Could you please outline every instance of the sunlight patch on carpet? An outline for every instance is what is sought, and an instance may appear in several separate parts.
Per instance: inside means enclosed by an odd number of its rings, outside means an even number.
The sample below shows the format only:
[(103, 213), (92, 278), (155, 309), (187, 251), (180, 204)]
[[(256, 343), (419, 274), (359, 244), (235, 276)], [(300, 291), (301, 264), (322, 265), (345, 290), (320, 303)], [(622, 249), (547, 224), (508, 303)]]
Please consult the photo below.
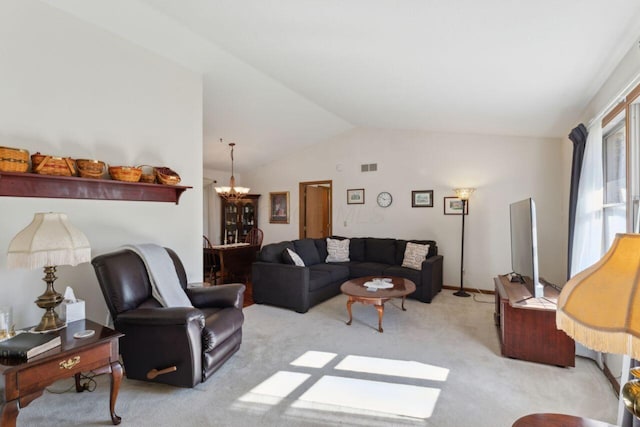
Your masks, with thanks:
[(247, 393), (239, 398), (240, 401), (245, 402), (258, 403), (270, 405), (277, 405), (281, 400), (285, 398), (310, 377), (312, 375), (306, 374), (283, 371), (279, 371), (255, 387)]
[(292, 362), (291, 361), (291, 365), (296, 366), (306, 367), (313, 368), (322, 368), (338, 355), (334, 353), (323, 352), (317, 351), (307, 351), (301, 356)]
[(438, 381), (446, 381), (450, 369), (413, 361), (405, 361), (371, 357), (357, 356), (349, 355), (342, 360), (334, 369), (341, 370), (393, 376)]
[(293, 403), (292, 407), (351, 413), (365, 411), (369, 413), (374, 412), (380, 415), (402, 416), (425, 419), (431, 416), (440, 393), (439, 389), (409, 385), (357, 379), (331, 376), (323, 376), (304, 393), (297, 401)]

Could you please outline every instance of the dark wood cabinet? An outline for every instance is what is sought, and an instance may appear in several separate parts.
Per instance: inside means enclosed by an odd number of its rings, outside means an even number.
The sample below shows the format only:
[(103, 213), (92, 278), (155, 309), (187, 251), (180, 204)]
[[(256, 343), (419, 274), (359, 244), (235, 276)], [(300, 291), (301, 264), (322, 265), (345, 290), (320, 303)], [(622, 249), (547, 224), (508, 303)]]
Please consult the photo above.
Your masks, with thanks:
[(75, 177), (40, 175), (32, 173), (0, 172), (0, 196), (50, 198), (84, 199), (143, 201), (168, 202), (177, 204), (182, 193), (187, 189), (193, 187), (155, 184), (127, 182), (105, 179), (96, 179)]
[(260, 195), (252, 195), (250, 194), (238, 201), (233, 203), (221, 198), (221, 240), (220, 244), (228, 244), (240, 242), (244, 242), (247, 234), (252, 227), (258, 227), (258, 203)]
[(559, 366), (575, 366), (575, 342), (564, 332), (556, 328), (556, 306), (558, 291), (549, 286), (545, 286), (543, 298), (531, 298), (531, 294), (523, 284), (510, 282), (506, 276), (499, 276), (494, 279), (495, 289), (495, 310), (494, 319), (499, 331), (502, 356)]

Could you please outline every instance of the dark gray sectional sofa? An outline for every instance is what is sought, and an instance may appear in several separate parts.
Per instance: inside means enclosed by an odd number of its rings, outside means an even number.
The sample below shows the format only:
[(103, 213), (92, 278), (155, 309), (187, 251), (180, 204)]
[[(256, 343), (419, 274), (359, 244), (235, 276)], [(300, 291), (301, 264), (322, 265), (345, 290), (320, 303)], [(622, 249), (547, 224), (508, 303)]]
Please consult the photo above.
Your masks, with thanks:
[[(265, 245), (258, 254), (257, 259), (252, 266), (252, 282), (254, 302), (288, 308), (303, 313), (313, 306), (340, 293), (340, 284), (351, 278), (369, 276), (396, 276), (411, 279), (416, 285), (416, 291), (410, 297), (429, 304), (442, 287), (443, 256), (438, 255), (436, 242), (431, 240), (408, 240), (411, 242), (430, 245), (429, 251), (420, 271), (402, 266), (407, 240), (384, 238), (351, 238), (349, 245), (349, 262), (326, 263), (327, 251), (327, 239), (302, 239)], [(288, 248), (296, 252), (304, 260), (305, 267), (287, 264), (283, 257), (283, 252)], [(333, 239), (345, 239), (334, 235)]]

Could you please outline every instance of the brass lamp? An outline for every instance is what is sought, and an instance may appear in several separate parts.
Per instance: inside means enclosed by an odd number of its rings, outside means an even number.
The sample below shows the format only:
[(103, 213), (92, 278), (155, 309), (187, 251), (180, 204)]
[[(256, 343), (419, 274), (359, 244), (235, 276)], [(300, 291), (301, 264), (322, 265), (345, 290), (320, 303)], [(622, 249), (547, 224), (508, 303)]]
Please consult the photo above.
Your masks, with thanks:
[[(601, 260), (573, 277), (565, 285), (559, 295), (556, 318), (557, 327), (565, 332), (575, 340), (596, 351), (611, 353), (625, 354), (640, 360), (640, 234), (617, 234), (611, 247)], [(636, 379), (628, 382), (622, 389), (624, 404), (636, 417), (640, 417), (640, 380)], [(640, 379), (640, 369), (632, 369), (631, 373)]]
[(467, 209), (466, 204), (471, 195), (475, 190), (474, 188), (457, 188), (453, 190), (456, 194), (456, 197), (462, 201), (462, 219), (461, 250), (460, 273), (460, 289), (454, 293), (455, 296), (464, 297), (468, 297), (471, 295), (465, 291), (463, 284), (464, 266), (463, 262), (464, 256), (464, 230), (466, 210)]
[(61, 265), (69, 265), (74, 266), (91, 260), (91, 250), (88, 240), (84, 234), (69, 223), (66, 214), (60, 213), (36, 213), (31, 223), (17, 234), (9, 244), (8, 255), (8, 268), (25, 268), (32, 269), (44, 267), (45, 276), (43, 279), (47, 285), (45, 292), (37, 298), (35, 302), (40, 308), (45, 309), (45, 313), (34, 331), (44, 331), (60, 329), (65, 325), (54, 310), (63, 301), (63, 296), (54, 289), (56, 266)]

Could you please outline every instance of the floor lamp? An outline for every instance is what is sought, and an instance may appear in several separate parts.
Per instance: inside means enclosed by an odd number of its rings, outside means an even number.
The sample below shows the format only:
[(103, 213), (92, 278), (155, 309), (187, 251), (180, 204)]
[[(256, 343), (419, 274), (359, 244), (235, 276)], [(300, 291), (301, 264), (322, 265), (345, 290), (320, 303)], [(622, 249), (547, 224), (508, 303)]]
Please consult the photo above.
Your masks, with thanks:
[(464, 297), (468, 297), (471, 295), (465, 291), (463, 283), (464, 267), (464, 229), (465, 219), (467, 207), (467, 202), (470, 196), (474, 191), (476, 189), (470, 188), (458, 188), (453, 190), (456, 193), (456, 197), (462, 201), (462, 222), (461, 245), (461, 250), (460, 273), (460, 289), (454, 293), (455, 296)]

